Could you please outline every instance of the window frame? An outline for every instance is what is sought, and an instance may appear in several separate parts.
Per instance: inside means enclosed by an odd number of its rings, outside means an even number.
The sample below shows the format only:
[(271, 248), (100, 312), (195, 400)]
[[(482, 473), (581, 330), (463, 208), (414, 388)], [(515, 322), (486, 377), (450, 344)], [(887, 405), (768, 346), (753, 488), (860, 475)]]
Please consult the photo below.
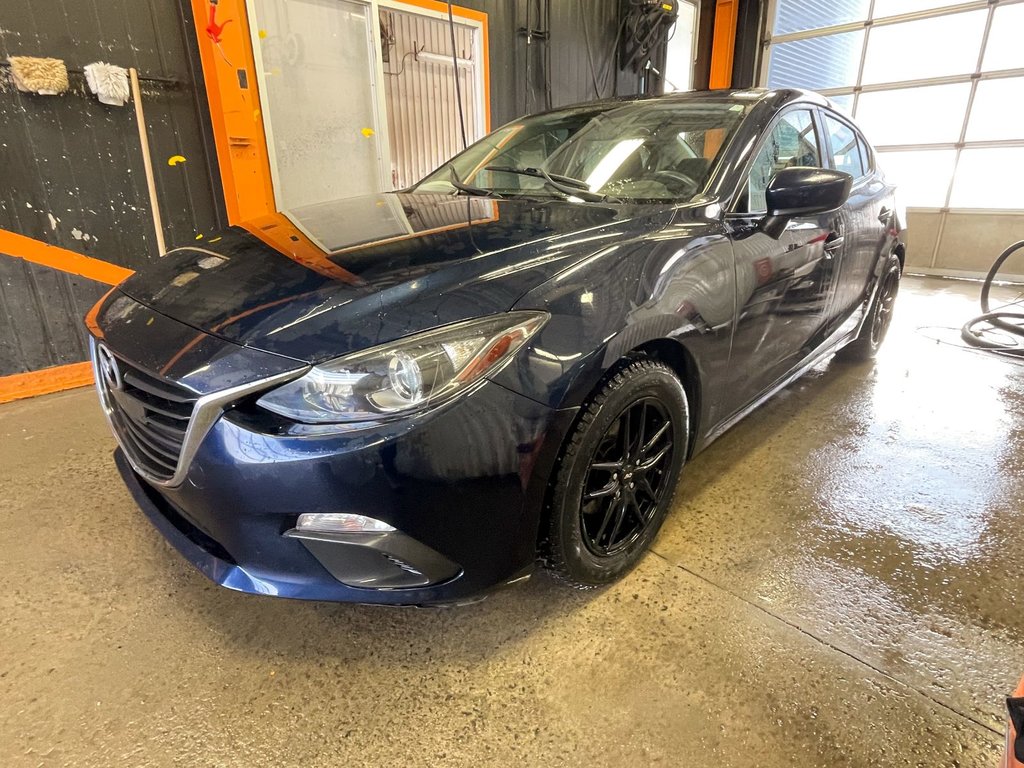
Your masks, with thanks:
[(835, 161), (831, 135), (828, 131), (825, 119), (829, 118), (846, 126), (854, 134), (854, 141), (860, 158), (862, 171), (861, 175), (853, 178), (852, 188), (856, 188), (867, 181), (874, 173), (874, 164), (870, 153), (867, 148), (868, 144), (862, 133), (851, 120), (837, 114), (834, 110), (823, 107), (819, 107), (824, 140), (828, 146), (827, 157), (829, 161), (829, 167), (834, 170), (838, 170)]
[(742, 196), (743, 187), (747, 184), (753, 165), (767, 141), (778, 125), (787, 114), (796, 111), (805, 111), (810, 113), (812, 126), (815, 132), (815, 141), (819, 156), (819, 162), (825, 159), (822, 130), (822, 125), (818, 114), (819, 106), (812, 102), (795, 102), (787, 105), (776, 114), (761, 135), (744, 163), (743, 169), (726, 207), (726, 218), (754, 218), (766, 215), (768, 211), (737, 211), (736, 208)]

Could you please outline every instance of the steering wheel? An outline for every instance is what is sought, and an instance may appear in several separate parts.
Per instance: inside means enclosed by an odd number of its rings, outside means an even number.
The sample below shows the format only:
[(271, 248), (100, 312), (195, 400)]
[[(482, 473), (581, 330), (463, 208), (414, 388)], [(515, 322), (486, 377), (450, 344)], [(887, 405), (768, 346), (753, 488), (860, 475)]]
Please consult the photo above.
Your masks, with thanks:
[(655, 172), (653, 175), (656, 179), (659, 176), (666, 176), (676, 181), (690, 186), (695, 189), (699, 186), (698, 182), (696, 180), (684, 173), (669, 169), (662, 169)]

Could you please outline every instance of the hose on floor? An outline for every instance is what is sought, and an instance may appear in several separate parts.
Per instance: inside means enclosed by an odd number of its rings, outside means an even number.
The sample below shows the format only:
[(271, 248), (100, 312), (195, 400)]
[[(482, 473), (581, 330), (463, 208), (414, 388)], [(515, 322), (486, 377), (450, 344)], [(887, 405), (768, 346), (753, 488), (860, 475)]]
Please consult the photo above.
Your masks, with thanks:
[(1019, 295), (1015, 300), (994, 309), (990, 308), (990, 289), (1004, 263), (1016, 252), (1024, 248), (1024, 239), (1013, 244), (1003, 251), (995, 261), (989, 271), (982, 286), (980, 302), (983, 313), (967, 322), (961, 329), (961, 339), (971, 346), (1005, 355), (1024, 356), (1024, 311), (1007, 311), (1008, 306), (1020, 309), (1024, 294)]

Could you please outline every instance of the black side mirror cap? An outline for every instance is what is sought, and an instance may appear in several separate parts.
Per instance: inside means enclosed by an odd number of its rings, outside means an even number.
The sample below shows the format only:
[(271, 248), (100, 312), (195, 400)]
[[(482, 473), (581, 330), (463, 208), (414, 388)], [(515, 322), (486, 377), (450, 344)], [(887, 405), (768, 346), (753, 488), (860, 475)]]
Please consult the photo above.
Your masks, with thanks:
[(776, 240), (784, 230), (788, 220), (796, 216), (811, 215), (829, 212), (840, 208), (848, 199), (853, 180), (852, 176), (844, 172), (824, 168), (795, 167), (783, 169), (773, 176), (765, 192), (767, 214), (762, 222), (761, 229)]

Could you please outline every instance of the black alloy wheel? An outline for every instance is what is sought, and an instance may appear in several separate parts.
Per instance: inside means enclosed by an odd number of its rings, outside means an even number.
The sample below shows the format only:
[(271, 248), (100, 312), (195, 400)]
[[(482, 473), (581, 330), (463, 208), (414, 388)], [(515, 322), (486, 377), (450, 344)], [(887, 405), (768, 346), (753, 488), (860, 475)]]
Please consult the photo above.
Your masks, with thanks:
[(637, 564), (654, 539), (665, 518), (689, 444), (689, 405), (684, 387), (670, 367), (659, 361), (639, 357), (628, 361), (603, 384), (583, 408), (556, 466), (543, 534), (542, 553), (550, 570), (580, 589), (612, 582)]
[(670, 465), (674, 447), (671, 417), (665, 404), (653, 397), (648, 397), (628, 405), (607, 430), (589, 467), (580, 504), (580, 521), (585, 545), (596, 556), (613, 555), (637, 540), (651, 521), (666, 491), (666, 468)]
[(899, 286), (899, 272), (888, 271), (883, 277), (883, 281), (879, 289), (877, 309), (872, 319), (871, 332), (871, 340), (873, 345), (877, 347), (882, 343), (891, 324), (895, 302)]
[(877, 353), (891, 325), (901, 276), (901, 265), (896, 254), (890, 254), (887, 258), (882, 270), (876, 292), (857, 338), (839, 351), (838, 357), (848, 361), (858, 362), (872, 359)]

